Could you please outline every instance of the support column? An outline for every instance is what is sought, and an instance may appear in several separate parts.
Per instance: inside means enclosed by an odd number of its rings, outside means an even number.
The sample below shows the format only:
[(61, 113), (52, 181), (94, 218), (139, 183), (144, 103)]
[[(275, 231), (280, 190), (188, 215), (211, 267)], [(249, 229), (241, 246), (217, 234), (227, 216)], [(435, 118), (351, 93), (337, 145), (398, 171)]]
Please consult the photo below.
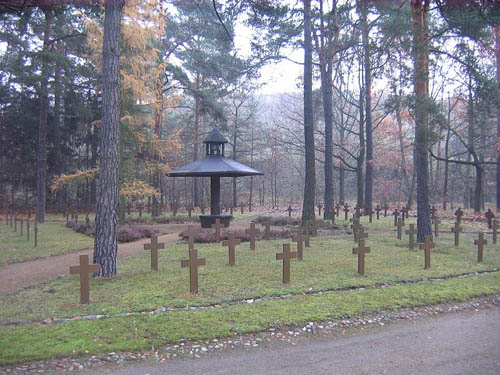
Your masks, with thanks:
[(220, 177), (218, 176), (211, 176), (211, 215), (219, 215), (221, 214), (220, 207)]

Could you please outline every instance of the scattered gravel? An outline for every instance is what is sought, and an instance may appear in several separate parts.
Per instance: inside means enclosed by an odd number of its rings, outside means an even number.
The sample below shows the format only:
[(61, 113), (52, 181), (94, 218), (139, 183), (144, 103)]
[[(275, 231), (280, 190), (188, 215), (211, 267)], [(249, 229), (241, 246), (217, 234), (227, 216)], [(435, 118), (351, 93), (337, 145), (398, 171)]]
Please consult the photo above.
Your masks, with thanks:
[(210, 353), (227, 350), (240, 349), (249, 349), (277, 342), (285, 342), (295, 346), (297, 341), (309, 335), (329, 335), (342, 333), (349, 329), (355, 328), (363, 330), (367, 327), (383, 326), (400, 320), (412, 321), (441, 314), (464, 311), (477, 311), (495, 306), (500, 306), (500, 293), (492, 296), (478, 298), (462, 303), (447, 303), (417, 308), (386, 311), (354, 317), (346, 316), (336, 320), (313, 322), (308, 322), (304, 324), (270, 329), (257, 333), (240, 335), (236, 333), (228, 338), (197, 341), (180, 340), (174, 344), (168, 344), (160, 348), (154, 348), (150, 351), (142, 352), (112, 352), (105, 354), (85, 357), (57, 359), (49, 361), (40, 361), (27, 364), (4, 367), (0, 367), (0, 375), (15, 374), (60, 374), (73, 373), (88, 368), (97, 368), (109, 363), (121, 365), (128, 362), (153, 360), (159, 362), (180, 358), (199, 358)]

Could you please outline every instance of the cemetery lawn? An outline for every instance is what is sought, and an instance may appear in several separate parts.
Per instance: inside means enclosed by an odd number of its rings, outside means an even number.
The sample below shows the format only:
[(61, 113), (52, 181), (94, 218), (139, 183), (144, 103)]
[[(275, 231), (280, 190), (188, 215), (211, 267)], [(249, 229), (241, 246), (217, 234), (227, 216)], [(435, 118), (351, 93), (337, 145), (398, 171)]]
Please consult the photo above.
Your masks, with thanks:
[(56, 255), (89, 248), (93, 247), (93, 238), (84, 235), (76, 232), (60, 223), (53, 223), (49, 222), (38, 225), (38, 244), (36, 248), (34, 246), (34, 225), (32, 221), (30, 224), (30, 241), (26, 240), (26, 223), (24, 223), (23, 236), (20, 235), (20, 225), (18, 222), (17, 232), (14, 232), (10, 225), (6, 225), (3, 221), (0, 225), (0, 267), (10, 263), (35, 259), (52, 255)]
[[(187, 259), (187, 244), (168, 245), (159, 255), (159, 272), (151, 272), (149, 252), (119, 261), (119, 276), (110, 280), (98, 279), (91, 281), (91, 305), (79, 306), (79, 281), (77, 276), (66, 277), (0, 298), (0, 364), (62, 356), (125, 350), (145, 350), (182, 339), (199, 340), (261, 330), (273, 327), (377, 311), (466, 299), (500, 292), (500, 273), (487, 273), (465, 278), (455, 276), (500, 269), (500, 248), (492, 244), (489, 235), (482, 264), (476, 264), (477, 247), (473, 245), (474, 236), (461, 236), (461, 246), (455, 249), (452, 236), (441, 234), (431, 257), (432, 269), (424, 270), (423, 251), (408, 251), (407, 240), (398, 241), (395, 236), (372, 233), (366, 243), (372, 250), (366, 257), (366, 277), (356, 276), (357, 256), (351, 254), (354, 243), (349, 235), (312, 237), (310, 248), (304, 248), (304, 261), (292, 260), (290, 285), (281, 285), (282, 262), (275, 259), (275, 252), (282, 252), (282, 240), (258, 242), (254, 253), (246, 242), (236, 248), (236, 267), (228, 267), (227, 247), (214, 244), (196, 244), (199, 256), (207, 258), (207, 265), (199, 269), (199, 296), (189, 295), (189, 269), (179, 267), (182, 259)], [(78, 320), (42, 326), (39, 321), (52, 317), (66, 318), (103, 313), (112, 317), (99, 320)], [(171, 312), (124, 317), (113, 317), (114, 313), (149, 312), (162, 307), (174, 308), (210, 306), (206, 309)], [(419, 282), (423, 278), (432, 279), (427, 282)]]

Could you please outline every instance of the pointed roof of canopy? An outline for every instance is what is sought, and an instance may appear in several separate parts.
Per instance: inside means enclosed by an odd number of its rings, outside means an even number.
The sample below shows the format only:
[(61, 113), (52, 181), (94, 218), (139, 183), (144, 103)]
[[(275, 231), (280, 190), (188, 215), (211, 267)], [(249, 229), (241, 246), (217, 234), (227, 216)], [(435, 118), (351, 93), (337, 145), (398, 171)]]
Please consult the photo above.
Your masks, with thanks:
[(206, 139), (202, 142), (205, 143), (228, 143), (227, 139), (222, 135), (218, 128), (213, 128), (213, 129)]

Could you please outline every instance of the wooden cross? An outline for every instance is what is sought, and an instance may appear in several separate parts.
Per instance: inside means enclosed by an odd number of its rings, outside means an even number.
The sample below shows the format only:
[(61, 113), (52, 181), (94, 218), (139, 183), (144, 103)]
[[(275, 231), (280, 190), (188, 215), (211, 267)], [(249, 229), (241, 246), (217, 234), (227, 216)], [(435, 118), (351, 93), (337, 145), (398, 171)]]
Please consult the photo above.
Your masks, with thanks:
[(286, 284), (290, 282), (290, 259), (295, 258), (297, 258), (297, 252), (291, 252), (290, 249), (290, 244), (283, 244), (283, 252), (281, 253), (276, 253), (276, 260), (283, 260), (283, 284)]
[(456, 219), (459, 223), (461, 222), (461, 218), (463, 214), (463, 212), (460, 207), (456, 210), (455, 214), (456, 218)]
[(433, 220), (435, 236), (437, 239), (439, 236), (439, 225), (441, 222), (441, 221), (438, 217), (434, 217)]
[(379, 220), (380, 216), (380, 213), (381, 209), (379, 205), (377, 205), (375, 209), (376, 215), (377, 220)]
[(303, 243), (305, 240), (305, 238), (303, 234), (303, 231), (299, 228), (300, 229), (296, 232), (298, 233), (291, 239), (295, 242), (297, 242), (297, 259), (299, 260), (303, 260)]
[(414, 250), (415, 240), (416, 229), (415, 228), (415, 224), (409, 224), (409, 228), (411, 229), (405, 231), (406, 234), (409, 235), (409, 248), (410, 250)]
[(158, 243), (158, 236), (156, 236), (156, 235), (151, 237), (151, 241), (150, 243), (144, 244), (144, 250), (151, 250), (151, 269), (154, 271), (158, 271), (158, 250), (160, 249), (164, 249), (166, 244), (162, 243)]
[(206, 258), (198, 258), (197, 249), (189, 249), (189, 260), (181, 260), (181, 267), (190, 267), (190, 294), (198, 294), (198, 267), (206, 265)]
[(495, 218), (495, 214), (490, 210), (492, 209), (488, 209), (488, 210), (485, 214), (486, 219), (487, 217), (488, 227), (490, 229), (492, 229), (492, 219)]
[(212, 224), (211, 227), (213, 229), (215, 229), (216, 241), (219, 242), (221, 241), (221, 230), (222, 226), (219, 218), (216, 218), (215, 223), (216, 224)]
[(359, 219), (355, 218), (353, 218), (353, 224), (350, 226), (353, 231), (354, 241), (355, 242), (360, 242), (358, 241), (357, 240), (357, 234), (359, 230), (360, 226), (360, 222)]
[(349, 220), (348, 219), (349, 207), (346, 203), (344, 206), (345, 217), (345, 221)]
[(483, 252), (484, 248), (483, 246), (487, 244), (487, 241), (488, 240), (484, 239), (484, 234), (483, 232), (479, 232), (478, 235), (478, 239), (474, 241), (474, 244), (478, 246), (478, 250), (477, 261), (478, 263), (483, 261)]
[(194, 236), (195, 234), (193, 228), (194, 230), (194, 226), (190, 225), (189, 224), (187, 233), (188, 237), (188, 248), (189, 250), (193, 250), (194, 248)]
[(401, 218), (403, 223), (405, 222), (405, 218), (406, 216), (405, 212), (406, 208), (404, 205), (401, 209), (400, 214), (401, 212)]
[(457, 220), (453, 228), (451, 228), (451, 231), (454, 232), (454, 246), (459, 246), (459, 236), (460, 232), (464, 229), (460, 226), (460, 221)]
[(402, 238), (402, 229), (405, 225), (401, 218), (398, 218), (397, 225), (396, 223), (397, 229), (397, 239), (401, 240)]
[(497, 234), (499, 227), (499, 222), (497, 220), (493, 220), (492, 227), (493, 234), (493, 238), (492, 243), (495, 244), (497, 243)]
[(339, 217), (340, 206), (338, 203), (335, 207), (336, 211), (336, 216)]
[(419, 247), (421, 248), (419, 249), (424, 249), (425, 260), (425, 264), (424, 269), (428, 269), (431, 267), (430, 254), (430, 250), (435, 247), (435, 243), (431, 242), (431, 240), (430, 236), (425, 236), (425, 243), (420, 243)]
[(321, 214), (322, 206), (319, 202), (317, 206), (318, 208), (318, 216), (321, 217)]
[(99, 271), (99, 265), (95, 264), (89, 264), (89, 255), (80, 255), (79, 259), (80, 263), (79, 266), (70, 266), (70, 274), (80, 274), (80, 304), (90, 304), (90, 292), (89, 294), (90, 278), (89, 273), (95, 273)]
[(231, 231), (228, 235), (228, 240), (226, 240), (222, 241), (222, 246), (228, 246), (229, 254), (229, 265), (234, 267), (235, 263), (235, 250), (236, 246), (241, 244), (241, 241), (235, 238), (235, 233)]
[(353, 254), (357, 254), (358, 256), (358, 274), (362, 276), (365, 274), (365, 255), (366, 253), (370, 253), (370, 247), (365, 247), (365, 240), (361, 240), (359, 241), (359, 245), (357, 248), (353, 248)]
[(255, 223), (250, 223), (250, 229), (246, 229), (245, 232), (250, 235), (250, 248), (251, 250), (255, 250), (256, 235), (260, 234), (260, 230), (255, 228)]
[(387, 217), (387, 212), (389, 208), (387, 204), (385, 204), (383, 208), (384, 210), (384, 217)]
[(394, 226), (397, 226), (397, 224), (399, 213), (397, 208), (396, 208), (393, 213), (394, 219)]
[(291, 206), (292, 205), (289, 205), (286, 211), (288, 211), (289, 217), (291, 217), (291, 213), (293, 210)]
[(271, 222), (269, 218), (267, 218), (264, 223), (265, 229), (264, 234), (264, 238), (265, 240), (269, 240), (270, 239), (271, 229), (270, 231)]
[(364, 231), (364, 227), (362, 226), (360, 226), (357, 232), (357, 234), (355, 234), (355, 242), (357, 242), (359, 244), (360, 241), (368, 238), (368, 233), (365, 233)]

